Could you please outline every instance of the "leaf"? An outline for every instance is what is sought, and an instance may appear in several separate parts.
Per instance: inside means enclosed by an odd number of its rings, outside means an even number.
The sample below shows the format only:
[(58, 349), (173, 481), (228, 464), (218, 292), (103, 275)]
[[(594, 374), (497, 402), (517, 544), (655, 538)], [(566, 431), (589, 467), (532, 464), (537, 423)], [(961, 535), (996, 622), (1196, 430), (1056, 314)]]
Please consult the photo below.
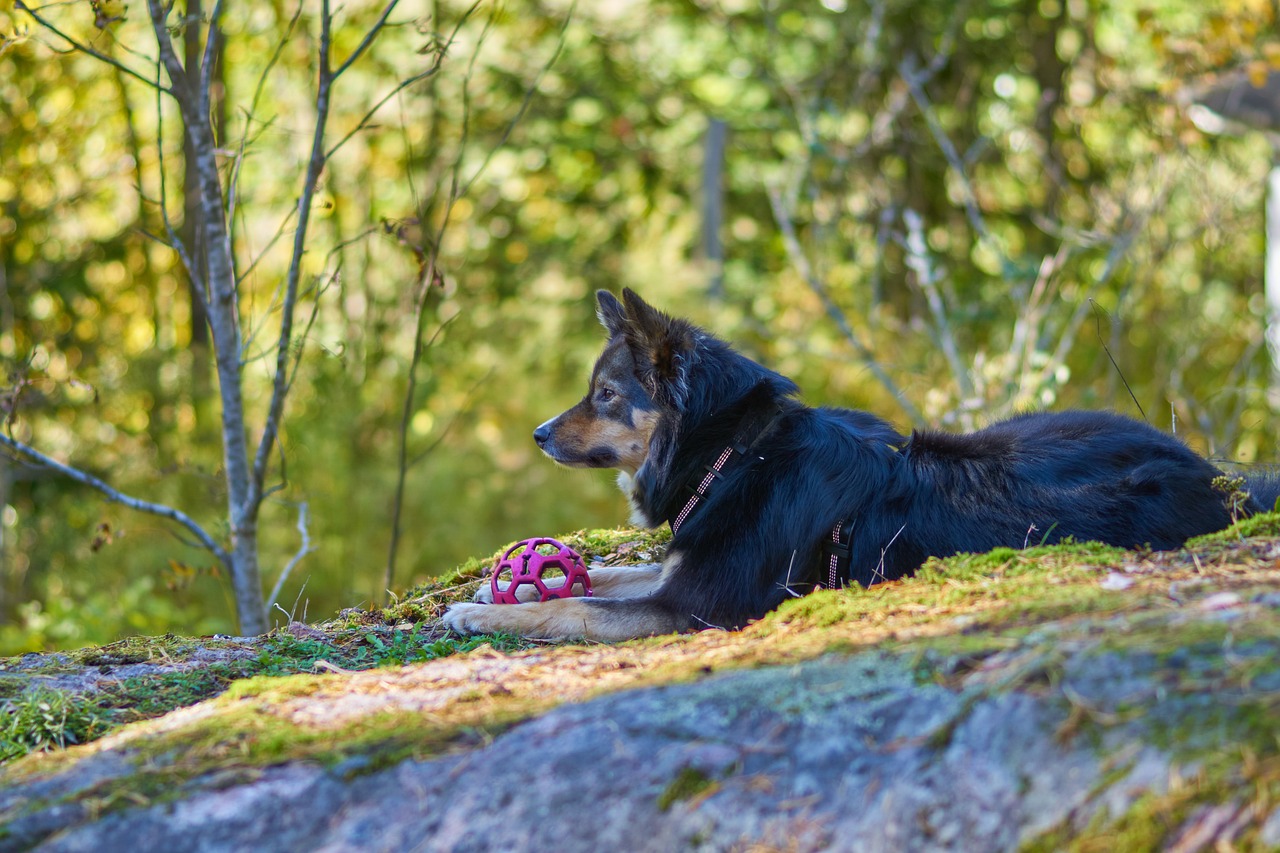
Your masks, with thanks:
[(126, 4), (123, 0), (91, 0), (91, 7), (95, 16), (94, 24), (97, 29), (104, 30), (112, 24), (124, 20)]
[(1266, 84), (1270, 73), (1271, 67), (1268, 62), (1257, 60), (1249, 63), (1246, 68), (1246, 72), (1251, 85), (1255, 88), (1263, 88)]

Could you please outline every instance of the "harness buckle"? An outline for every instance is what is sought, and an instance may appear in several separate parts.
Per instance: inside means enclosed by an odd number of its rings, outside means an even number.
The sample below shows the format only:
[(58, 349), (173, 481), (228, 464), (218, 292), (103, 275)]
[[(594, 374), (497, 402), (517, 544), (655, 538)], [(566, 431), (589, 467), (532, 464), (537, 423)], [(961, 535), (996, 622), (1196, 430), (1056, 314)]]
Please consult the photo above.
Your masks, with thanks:
[(851, 576), (851, 560), (854, 528), (857, 520), (852, 516), (837, 523), (833, 528), (830, 538), (825, 539), (821, 545), (822, 563), (820, 576), (825, 576), (825, 582), (820, 582), (820, 586), (832, 589), (840, 588)]
[(851, 557), (852, 549), (852, 543), (848, 539), (840, 543), (829, 541), (824, 542), (822, 547), (823, 553), (829, 556), (834, 556), (842, 560), (847, 560)]

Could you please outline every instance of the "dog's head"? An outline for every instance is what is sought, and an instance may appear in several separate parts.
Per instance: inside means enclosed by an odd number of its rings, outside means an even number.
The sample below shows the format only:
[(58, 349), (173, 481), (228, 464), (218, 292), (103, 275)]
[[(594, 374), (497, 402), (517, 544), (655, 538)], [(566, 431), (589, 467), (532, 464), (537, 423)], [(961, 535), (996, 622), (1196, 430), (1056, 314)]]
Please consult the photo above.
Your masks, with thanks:
[(617, 468), (633, 475), (647, 459), (650, 440), (664, 411), (679, 410), (687, 393), (688, 368), (700, 333), (693, 325), (655, 310), (629, 289), (623, 291), (623, 302), (605, 290), (597, 293), (598, 315), (610, 338), (592, 373), (587, 395), (575, 406), (535, 429), (534, 437), (540, 448), (554, 460), (570, 467)]

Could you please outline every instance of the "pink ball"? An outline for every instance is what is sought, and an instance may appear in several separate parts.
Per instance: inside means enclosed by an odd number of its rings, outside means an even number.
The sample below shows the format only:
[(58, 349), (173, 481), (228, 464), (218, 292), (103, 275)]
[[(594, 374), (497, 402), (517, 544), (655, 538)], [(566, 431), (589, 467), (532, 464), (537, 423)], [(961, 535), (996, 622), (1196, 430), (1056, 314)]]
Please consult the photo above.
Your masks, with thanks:
[[(557, 540), (546, 538), (535, 538), (520, 541), (511, 546), (495, 564), (490, 580), (494, 604), (518, 604), (517, 589), (523, 585), (531, 585), (539, 592), (539, 601), (574, 597), (576, 588), (581, 596), (593, 595), (589, 575), (582, 557), (572, 549)], [(563, 576), (544, 578), (543, 573), (549, 570), (561, 572)], [(511, 579), (507, 587), (500, 587), (499, 579), (505, 575)], [(554, 553), (544, 554), (536, 549), (546, 546), (556, 549)]]

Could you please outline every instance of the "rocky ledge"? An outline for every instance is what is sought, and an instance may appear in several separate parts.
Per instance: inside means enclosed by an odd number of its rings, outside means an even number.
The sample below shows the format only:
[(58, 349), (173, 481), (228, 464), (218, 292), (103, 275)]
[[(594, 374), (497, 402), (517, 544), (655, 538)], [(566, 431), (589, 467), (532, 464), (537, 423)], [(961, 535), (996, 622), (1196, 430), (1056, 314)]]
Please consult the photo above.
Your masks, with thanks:
[[(576, 645), (524, 648), (481, 642), (442, 659), (356, 671), (326, 661), (316, 672), (232, 678), (218, 696), (117, 728), (91, 743), (25, 755), (0, 768), (0, 849), (367, 850), (927, 850), (1280, 848), (1280, 545), (1274, 517), (1158, 555), (1076, 545), (958, 557), (930, 564), (918, 577), (874, 589), (809, 595), (741, 632), (708, 631), (615, 646)], [(447, 597), (434, 590), (418, 598), (419, 610), (386, 613), (385, 637), (422, 636)]]

